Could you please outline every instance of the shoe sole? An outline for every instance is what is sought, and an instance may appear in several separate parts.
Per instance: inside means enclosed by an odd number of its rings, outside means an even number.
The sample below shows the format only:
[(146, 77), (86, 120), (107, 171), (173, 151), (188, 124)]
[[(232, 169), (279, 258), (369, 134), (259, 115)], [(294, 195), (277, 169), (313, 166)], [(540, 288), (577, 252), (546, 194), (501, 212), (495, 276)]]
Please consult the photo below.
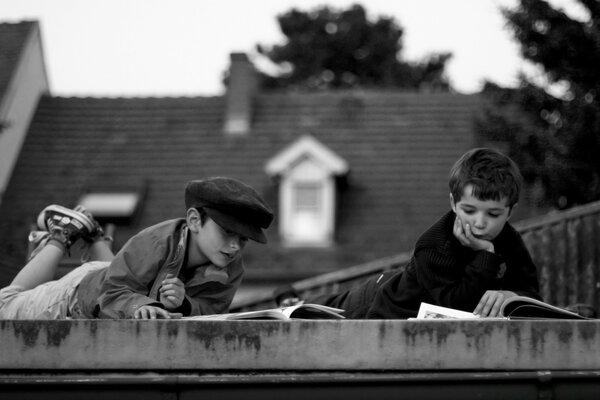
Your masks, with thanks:
[(53, 211), (64, 216), (67, 216), (83, 225), (90, 233), (94, 231), (94, 224), (83, 214), (79, 212), (57, 205), (49, 205), (38, 215), (37, 224), (40, 229), (49, 230), (46, 224), (45, 217), (47, 211)]

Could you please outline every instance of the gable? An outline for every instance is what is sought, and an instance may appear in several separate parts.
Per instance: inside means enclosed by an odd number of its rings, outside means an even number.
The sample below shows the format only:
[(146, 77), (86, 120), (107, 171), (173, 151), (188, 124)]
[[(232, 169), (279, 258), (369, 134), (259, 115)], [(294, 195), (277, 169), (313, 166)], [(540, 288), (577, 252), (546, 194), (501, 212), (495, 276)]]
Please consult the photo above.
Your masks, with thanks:
[(26, 21), (17, 23), (0, 23), (0, 100), (2, 99), (7, 89), (11, 79), (16, 69), (27, 39), (30, 32), (35, 22)]
[(303, 158), (309, 157), (322, 167), (322, 169), (332, 174), (338, 175), (345, 174), (348, 169), (347, 163), (340, 157), (321, 144), (320, 142), (310, 135), (303, 135), (296, 141), (267, 161), (265, 166), (265, 170), (269, 175), (273, 176), (285, 174), (289, 170)]

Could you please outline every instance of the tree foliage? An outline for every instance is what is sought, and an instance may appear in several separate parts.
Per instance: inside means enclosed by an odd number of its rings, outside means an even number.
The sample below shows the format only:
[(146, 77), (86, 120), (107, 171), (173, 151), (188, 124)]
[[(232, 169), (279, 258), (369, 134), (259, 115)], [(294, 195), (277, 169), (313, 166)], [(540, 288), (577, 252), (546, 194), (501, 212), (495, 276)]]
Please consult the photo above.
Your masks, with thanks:
[(448, 53), (432, 55), (422, 62), (412, 64), (400, 61), (402, 46), (403, 29), (391, 18), (381, 17), (374, 21), (368, 19), (364, 8), (359, 5), (354, 5), (345, 10), (337, 11), (325, 5), (308, 12), (292, 9), (277, 18), (282, 33), (288, 38), (284, 44), (269, 46), (257, 45), (258, 52), (280, 67), (283, 72), (277, 76), (263, 75), (263, 86), (267, 88), (292, 87), (315, 89), (330, 89), (356, 87), (390, 87), (416, 89), (426, 87), (438, 90), (449, 90), (450, 86), (447, 79), (444, 75), (446, 63), (452, 55)]
[[(504, 88), (489, 82), (483, 91), (492, 98), (495, 107), (488, 110), (486, 117), (480, 124), (480, 128), (492, 139), (508, 141), (510, 145), (510, 152), (522, 168), (526, 180), (531, 183), (538, 183), (543, 190), (543, 201), (559, 208), (564, 208), (600, 199), (600, 105), (598, 97), (600, 93), (600, 2), (596, 0), (577, 0), (587, 10), (588, 18), (583, 21), (571, 18), (566, 13), (542, 0), (522, 0), (516, 9), (504, 9), (503, 13), (520, 45), (523, 57), (538, 66), (543, 73), (544, 83), (538, 78), (522, 75), (520, 85), (517, 89)], [(551, 89), (553, 85), (562, 88), (558, 95)]]

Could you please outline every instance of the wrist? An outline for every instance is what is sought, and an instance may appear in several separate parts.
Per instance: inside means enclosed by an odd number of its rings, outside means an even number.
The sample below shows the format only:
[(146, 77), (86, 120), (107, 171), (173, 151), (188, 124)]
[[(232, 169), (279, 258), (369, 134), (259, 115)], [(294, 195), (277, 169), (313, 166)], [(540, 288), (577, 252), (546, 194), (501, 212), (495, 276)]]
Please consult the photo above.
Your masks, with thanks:
[(180, 306), (173, 304), (175, 303), (164, 302), (166, 303), (162, 303), (164, 308), (168, 311), (172, 312), (177, 310)]
[(177, 312), (183, 313), (182, 314), (182, 315), (187, 316), (191, 314), (192, 308), (191, 304), (187, 297), (184, 297), (182, 304), (178, 307)]
[(493, 244), (489, 244), (491, 245), (485, 247), (484, 250), (491, 253), (495, 254), (495, 249)]

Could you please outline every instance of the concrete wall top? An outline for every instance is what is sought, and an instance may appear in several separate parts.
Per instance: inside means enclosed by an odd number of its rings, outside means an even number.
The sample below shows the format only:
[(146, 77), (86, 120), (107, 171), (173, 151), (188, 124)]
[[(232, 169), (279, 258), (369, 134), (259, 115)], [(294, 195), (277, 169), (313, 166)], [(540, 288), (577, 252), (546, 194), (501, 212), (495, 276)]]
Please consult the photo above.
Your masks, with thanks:
[(0, 320), (0, 370), (138, 370), (142, 371), (163, 370), (245, 371), (250, 370), (275, 371), (338, 371), (342, 370), (361, 371), (386, 370), (410, 371), (421, 370), (600, 370), (600, 321), (509, 321), (503, 320), (345, 321), (264, 321), (98, 320), (24, 321)]

